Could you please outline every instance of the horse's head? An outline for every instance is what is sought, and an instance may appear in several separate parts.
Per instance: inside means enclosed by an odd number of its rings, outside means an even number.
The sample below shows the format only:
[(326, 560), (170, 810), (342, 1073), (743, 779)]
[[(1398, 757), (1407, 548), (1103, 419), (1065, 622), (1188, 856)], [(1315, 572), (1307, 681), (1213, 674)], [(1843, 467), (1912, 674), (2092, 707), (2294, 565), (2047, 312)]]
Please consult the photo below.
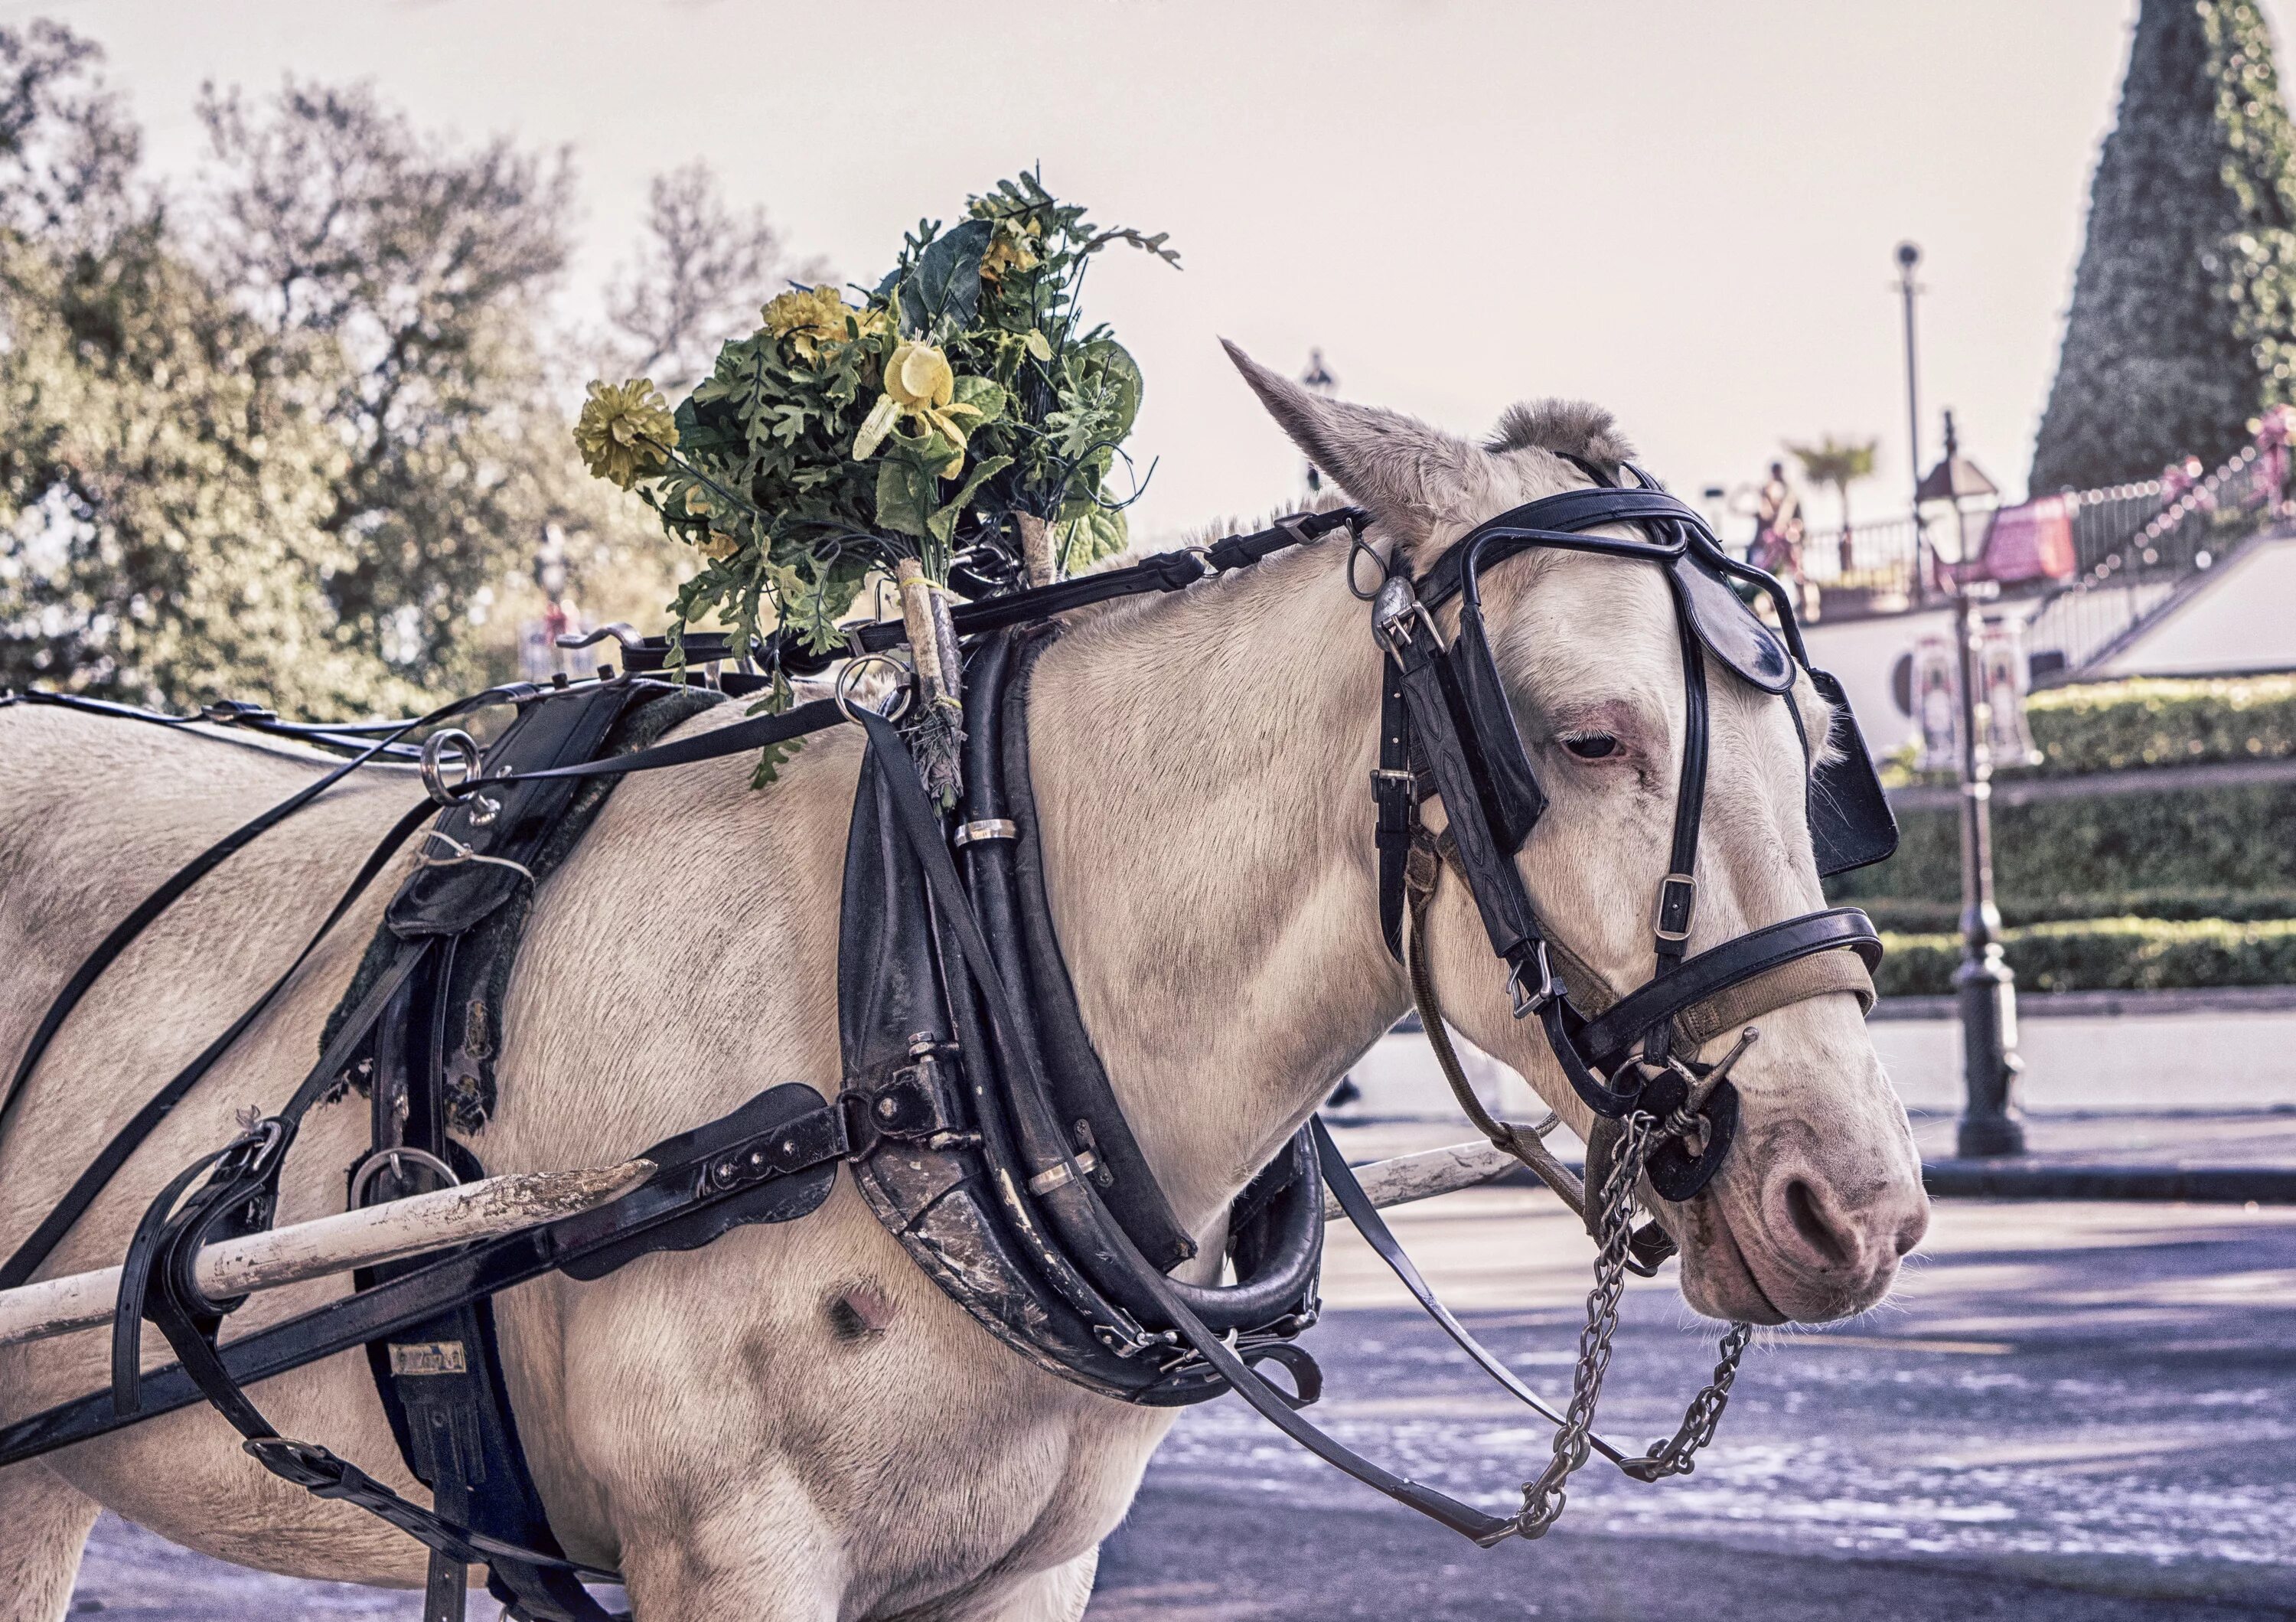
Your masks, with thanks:
[[(1490, 568), (1481, 591), (1493, 659), (1547, 806), (1515, 857), (1538, 917), (1595, 999), (1620, 997), (1651, 980), (1658, 967), (1652, 920), (1669, 864), (1688, 725), (1684, 651), (1674, 599), (1659, 563), (1573, 552), (1535, 549)], [(1830, 1321), (1874, 1305), (1927, 1225), (1927, 1207), (1905, 1114), (1866, 1036), (1857, 995), (1838, 989), (1787, 1003), (1760, 1016), (1759, 1038), (1730, 1072), (1742, 1110), (1735, 1142), (1706, 1189), (1682, 1203), (1654, 1201), (1658, 1217), (1682, 1249), (1684, 1296), (1700, 1312), (1761, 1323)], [(1247, 378), (1292, 439), (1378, 519), (1373, 533), (1394, 567), (1419, 576), (1475, 527), (1514, 507), (1589, 481), (1571, 458), (1613, 468), (1629, 454), (1606, 412), (1554, 401), (1511, 410), (1490, 441), (1477, 446), (1393, 413), (1320, 398), (1235, 355)], [(1833, 716), (1804, 674), (1783, 700), (1707, 659), (1709, 754), (1688, 953), (1825, 906), (1810, 839), (1808, 738), (1824, 750)], [(1583, 1137), (1594, 1117), (1568, 1084), (1535, 1020), (1517, 1020), (1468, 887), (1449, 873), (1437, 890), (1427, 954), (1453, 1022), (1479, 1044), (1519, 1068)], [(1713, 1061), (1740, 1036), (1735, 1022), (1685, 1059)], [(1456, 601), (1437, 613), (1445, 637), (1457, 635)]]

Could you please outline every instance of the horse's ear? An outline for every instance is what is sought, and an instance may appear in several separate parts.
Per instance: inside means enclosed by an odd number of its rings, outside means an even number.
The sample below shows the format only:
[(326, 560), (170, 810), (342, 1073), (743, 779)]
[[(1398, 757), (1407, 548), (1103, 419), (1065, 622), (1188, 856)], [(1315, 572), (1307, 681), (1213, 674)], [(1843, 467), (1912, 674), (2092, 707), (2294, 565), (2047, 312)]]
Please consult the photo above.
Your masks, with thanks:
[(1385, 524), (1406, 547), (1423, 542), (1445, 515), (1470, 515), (1485, 501), (1491, 479), (1488, 460), (1480, 449), (1408, 416), (1388, 410), (1325, 398), (1259, 365), (1233, 343), (1222, 340), (1228, 356), (1275, 421), (1308, 457)]

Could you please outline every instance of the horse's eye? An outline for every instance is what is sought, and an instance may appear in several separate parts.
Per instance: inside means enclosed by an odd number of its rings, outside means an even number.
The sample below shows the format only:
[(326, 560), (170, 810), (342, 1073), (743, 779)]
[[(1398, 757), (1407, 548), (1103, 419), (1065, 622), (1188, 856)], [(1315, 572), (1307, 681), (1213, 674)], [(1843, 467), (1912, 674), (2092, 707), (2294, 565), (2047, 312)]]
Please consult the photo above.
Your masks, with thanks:
[(1595, 733), (1569, 738), (1563, 741), (1565, 749), (1576, 758), (1589, 760), (1597, 760), (1611, 757), (1619, 749), (1618, 740), (1611, 734)]

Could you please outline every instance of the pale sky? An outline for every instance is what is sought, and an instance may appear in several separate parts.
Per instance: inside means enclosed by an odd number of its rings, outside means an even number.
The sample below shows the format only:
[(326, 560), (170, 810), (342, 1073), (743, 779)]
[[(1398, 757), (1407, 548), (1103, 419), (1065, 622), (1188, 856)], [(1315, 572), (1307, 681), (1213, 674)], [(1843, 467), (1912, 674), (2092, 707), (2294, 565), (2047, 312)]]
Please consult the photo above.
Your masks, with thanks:
[[(1100, 222), (1170, 231), (1185, 271), (1111, 251), (1091, 274), (1086, 303), (1139, 357), (1148, 385), (1134, 451), (1162, 464), (1134, 521), (1150, 534), (1266, 510), (1297, 491), (1298, 462), (1224, 361), (1219, 335), (1295, 374), (1318, 345), (1346, 394), (1480, 434), (1513, 398), (1560, 392), (1606, 403), (1678, 492), (1757, 477), (1784, 438), (1879, 435), (1882, 471), (1858, 497), (1868, 513), (1904, 506), (1906, 423), (1893, 247), (1921, 242), (1924, 460), (1938, 453), (1937, 408), (1956, 406), (1964, 445), (2011, 492), (2021, 490), (2070, 288), (2095, 151), (2112, 113), (2135, 6), (2125, 0), (1923, 0), (1917, 4), (1511, 4), (1462, 0), (832, 3), (370, 3), (366, 0), (53, 0), (0, 5), (0, 20), (58, 15), (105, 45), (162, 168), (187, 168), (200, 152), (192, 104), (202, 78), (268, 91), (285, 75), (371, 80), (423, 124), (574, 147), (583, 179), (586, 280), (601, 281), (631, 242), (650, 174), (704, 156), (736, 201), (763, 202), (797, 250), (873, 283), (920, 216), (955, 217), (965, 194), (1030, 163)], [(2279, 35), (2296, 0), (2275, 0)]]

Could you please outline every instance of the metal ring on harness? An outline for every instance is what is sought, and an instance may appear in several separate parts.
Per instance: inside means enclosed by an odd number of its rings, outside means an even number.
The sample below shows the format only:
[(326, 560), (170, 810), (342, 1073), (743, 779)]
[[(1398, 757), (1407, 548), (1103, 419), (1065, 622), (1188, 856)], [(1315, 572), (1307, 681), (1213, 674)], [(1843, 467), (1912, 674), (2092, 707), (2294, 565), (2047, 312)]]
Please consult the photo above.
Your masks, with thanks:
[(388, 1163), (396, 1172), (401, 1160), (410, 1161), (435, 1173), (444, 1179), (443, 1186), (458, 1186), (462, 1180), (450, 1165), (439, 1157), (418, 1148), (398, 1146), (376, 1150), (359, 1163), (351, 1176), (348, 1203), (349, 1208), (357, 1209), (376, 1172)]
[[(458, 791), (479, 774), (481, 757), (480, 747), (468, 733), (449, 727), (433, 733), (422, 743), (420, 762), (420, 778), (432, 800), (442, 807), (452, 809), (461, 803)], [(451, 749), (461, 759), (461, 776), (451, 787), (446, 782), (443, 771), (445, 752)]]
[[(837, 708), (849, 722), (858, 723), (849, 700), (860, 673), (872, 664), (881, 663), (903, 675), (907, 675), (907, 667), (887, 652), (871, 652), (849, 661), (837, 677), (832, 694)], [(898, 706), (873, 713), (886, 720), (897, 720), (907, 713), (911, 700), (910, 689), (904, 684), (894, 690)]]

